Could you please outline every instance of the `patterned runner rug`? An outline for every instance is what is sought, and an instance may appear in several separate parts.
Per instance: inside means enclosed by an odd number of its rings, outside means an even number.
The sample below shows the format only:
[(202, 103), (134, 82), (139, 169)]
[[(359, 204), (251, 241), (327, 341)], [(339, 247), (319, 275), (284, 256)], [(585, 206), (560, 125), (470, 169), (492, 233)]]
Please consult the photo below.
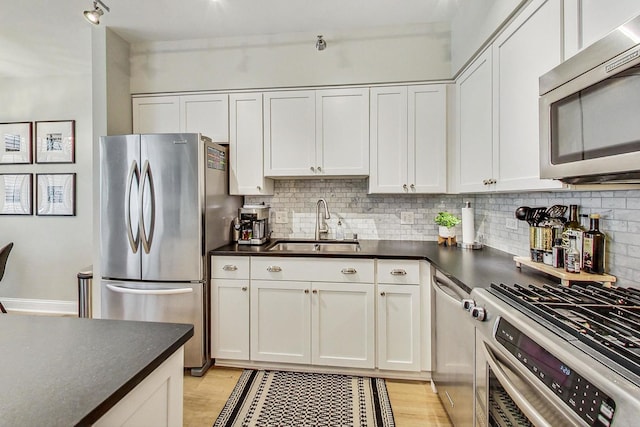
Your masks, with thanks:
[(238, 427), (242, 426), (273, 427), (295, 426), (358, 427), (395, 427), (393, 415), (384, 379), (327, 374), (253, 370), (244, 370), (232, 393), (213, 427)]

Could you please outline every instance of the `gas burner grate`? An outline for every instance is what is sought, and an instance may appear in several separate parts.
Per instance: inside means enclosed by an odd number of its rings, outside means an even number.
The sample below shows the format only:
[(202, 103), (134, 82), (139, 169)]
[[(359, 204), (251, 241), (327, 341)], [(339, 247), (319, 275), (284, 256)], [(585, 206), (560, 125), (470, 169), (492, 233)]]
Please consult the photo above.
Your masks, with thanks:
[(607, 288), (586, 284), (577, 284), (570, 287), (555, 285), (531, 285), (525, 286), (519, 285), (491, 284), (491, 289), (515, 307), (523, 307), (536, 314), (575, 337), (582, 342), (620, 364), (635, 374), (640, 376), (640, 291), (629, 288)]

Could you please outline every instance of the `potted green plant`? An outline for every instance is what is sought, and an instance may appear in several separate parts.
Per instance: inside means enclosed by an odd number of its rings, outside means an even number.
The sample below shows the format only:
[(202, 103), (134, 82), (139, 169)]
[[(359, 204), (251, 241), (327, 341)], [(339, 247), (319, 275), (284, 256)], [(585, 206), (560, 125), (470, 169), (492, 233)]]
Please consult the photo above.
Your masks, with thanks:
[(442, 237), (455, 237), (455, 232), (454, 227), (460, 223), (461, 219), (452, 214), (448, 212), (439, 212), (435, 218), (435, 222), (439, 227), (438, 234)]

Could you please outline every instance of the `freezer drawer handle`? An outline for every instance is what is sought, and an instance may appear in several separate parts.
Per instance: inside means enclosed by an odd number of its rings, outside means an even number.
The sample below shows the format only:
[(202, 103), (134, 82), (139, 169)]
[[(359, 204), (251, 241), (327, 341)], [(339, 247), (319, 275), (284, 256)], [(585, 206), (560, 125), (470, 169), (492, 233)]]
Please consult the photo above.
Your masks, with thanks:
[(224, 267), (223, 265), (223, 270), (226, 271), (237, 271), (238, 269), (239, 268), (235, 265), (225, 265)]
[(407, 275), (407, 274), (406, 270), (402, 269), (394, 269), (392, 270), (391, 270), (390, 274), (394, 276), (402, 276)]
[(346, 275), (347, 274), (356, 274), (357, 272), (358, 271), (354, 268), (343, 268), (341, 271), (341, 273)]
[(143, 289), (135, 289), (117, 286), (107, 284), (106, 287), (110, 290), (116, 292), (125, 294), (148, 295), (163, 295), (184, 294), (193, 292), (193, 288), (185, 288), (163, 289), (153, 289), (149, 290)]
[(281, 272), (282, 270), (282, 268), (278, 266), (268, 266), (267, 269), (268, 272)]

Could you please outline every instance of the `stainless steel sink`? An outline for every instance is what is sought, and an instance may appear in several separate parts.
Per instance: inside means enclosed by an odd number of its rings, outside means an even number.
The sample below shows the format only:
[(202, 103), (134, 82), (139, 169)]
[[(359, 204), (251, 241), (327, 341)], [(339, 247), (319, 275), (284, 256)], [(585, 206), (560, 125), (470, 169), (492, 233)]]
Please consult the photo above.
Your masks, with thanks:
[(276, 243), (268, 249), (268, 251), (279, 252), (316, 252), (320, 253), (341, 252), (356, 252), (360, 250), (359, 242), (326, 241), (304, 242), (282, 241)]

